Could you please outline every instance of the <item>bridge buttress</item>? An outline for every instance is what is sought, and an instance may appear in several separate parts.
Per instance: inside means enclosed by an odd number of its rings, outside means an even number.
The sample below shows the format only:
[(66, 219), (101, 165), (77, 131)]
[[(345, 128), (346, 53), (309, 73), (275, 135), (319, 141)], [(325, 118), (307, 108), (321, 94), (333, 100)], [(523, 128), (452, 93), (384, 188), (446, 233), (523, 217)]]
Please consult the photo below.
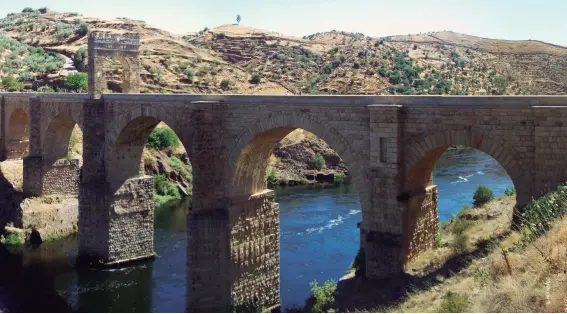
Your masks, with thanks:
[(42, 195), (43, 185), (43, 168), (41, 142), (41, 100), (37, 97), (29, 97), (29, 110), (30, 114), (29, 119), (29, 155), (23, 159), (23, 192), (29, 195), (38, 196)]
[(397, 275), (403, 270), (404, 256), (404, 241), (402, 219), (405, 207), (402, 202), (397, 201), (397, 197), (403, 189), (403, 170), (398, 167), (400, 157), (400, 140), (403, 134), (401, 122), (403, 113), (401, 106), (389, 105), (372, 105), (367, 107), (369, 116), (369, 144), (370, 154), (368, 179), (372, 187), (370, 208), (362, 210), (362, 221), (360, 225), (361, 246), (365, 253), (365, 273), (368, 278), (383, 278)]

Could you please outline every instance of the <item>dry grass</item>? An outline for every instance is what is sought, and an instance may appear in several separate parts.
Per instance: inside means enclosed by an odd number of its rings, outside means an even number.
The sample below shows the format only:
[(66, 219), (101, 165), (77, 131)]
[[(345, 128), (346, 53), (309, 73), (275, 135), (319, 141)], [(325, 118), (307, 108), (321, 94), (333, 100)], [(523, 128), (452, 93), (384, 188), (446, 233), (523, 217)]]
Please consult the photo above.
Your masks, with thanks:
[[(440, 309), (442, 302), (448, 292), (458, 293), (468, 298), (467, 312), (567, 312), (567, 216), (556, 223), (554, 227), (545, 235), (528, 244), (525, 248), (512, 249), (522, 238), (518, 232), (512, 232), (497, 245), (486, 257), (473, 260), (470, 265), (460, 272), (446, 279), (434, 287), (429, 287), (411, 294), (400, 304), (387, 310), (399, 312), (434, 312)], [(487, 224), (483, 221), (466, 231), (467, 234), (477, 234), (488, 230)], [(434, 250), (438, 255), (428, 252), (430, 257), (435, 256), (440, 260), (450, 252), (445, 248)]]
[(14, 189), (21, 192), (23, 188), (23, 160), (20, 159), (16, 160), (8, 160), (0, 163), (0, 170), (8, 182), (11, 183)]

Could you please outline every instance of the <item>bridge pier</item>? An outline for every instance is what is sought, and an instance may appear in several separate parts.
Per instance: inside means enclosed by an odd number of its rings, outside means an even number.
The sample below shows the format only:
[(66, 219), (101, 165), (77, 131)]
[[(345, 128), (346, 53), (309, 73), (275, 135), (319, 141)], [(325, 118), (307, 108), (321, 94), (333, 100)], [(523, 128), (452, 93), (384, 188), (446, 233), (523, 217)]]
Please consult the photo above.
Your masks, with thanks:
[(78, 195), (79, 191), (80, 163), (78, 159), (69, 159), (63, 158), (59, 159), (54, 162), (46, 162), (42, 157), (34, 156), (24, 157), (23, 164), (23, 190), (26, 194), (36, 196), (51, 194), (55, 194)]
[(270, 308), (279, 305), (280, 287), (279, 205), (274, 202), (274, 191), (266, 190), (249, 197), (231, 201), (229, 209), (203, 210), (191, 213), (188, 217), (187, 231), (188, 237), (188, 275), (187, 308), (189, 312), (209, 312), (227, 311), (232, 307)]

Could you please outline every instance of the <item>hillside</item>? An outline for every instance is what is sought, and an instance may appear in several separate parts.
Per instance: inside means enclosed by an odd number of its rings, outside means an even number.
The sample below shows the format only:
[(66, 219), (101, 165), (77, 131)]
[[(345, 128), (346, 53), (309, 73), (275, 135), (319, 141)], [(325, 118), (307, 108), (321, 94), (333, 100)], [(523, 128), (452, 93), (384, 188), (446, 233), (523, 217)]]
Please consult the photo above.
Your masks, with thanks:
[[(488, 39), (450, 32), (439, 32), (423, 34), (372, 38), (359, 33), (348, 33), (335, 31), (320, 33), (298, 38), (244, 26), (229, 24), (187, 35), (182, 38), (148, 25), (142, 21), (119, 18), (111, 20), (83, 17), (76, 13), (39, 12), (14, 13), (0, 20), (0, 34), (30, 45), (43, 47), (70, 57), (87, 43), (83, 25), (87, 25), (89, 31), (103, 31), (116, 33), (139, 32), (142, 39), (142, 92), (185, 93), (280, 94), (456, 94), (482, 95), (565, 94), (567, 90), (567, 48), (536, 41), (513, 41)], [(117, 62), (109, 60), (107, 65), (110, 70), (108, 74), (109, 89), (120, 92), (121, 69)], [(253, 74), (259, 74), (260, 83), (251, 81)], [(6, 54), (2, 54), (0, 62), (8, 60)]]

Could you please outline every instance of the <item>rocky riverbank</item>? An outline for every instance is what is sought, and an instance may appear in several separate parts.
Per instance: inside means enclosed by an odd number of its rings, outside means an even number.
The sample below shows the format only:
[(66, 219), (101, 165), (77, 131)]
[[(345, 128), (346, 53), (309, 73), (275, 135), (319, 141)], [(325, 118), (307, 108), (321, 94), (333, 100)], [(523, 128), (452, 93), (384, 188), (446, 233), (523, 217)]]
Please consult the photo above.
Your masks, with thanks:
[[(301, 129), (292, 132), (278, 144), (270, 160), (268, 170), (268, 179), (273, 184), (303, 184), (312, 182), (331, 181), (335, 181), (335, 174), (340, 173), (348, 177), (349, 173), (347, 167), (340, 157), (325, 141), (311, 133)], [(322, 162), (317, 166), (317, 158), (322, 158)]]

